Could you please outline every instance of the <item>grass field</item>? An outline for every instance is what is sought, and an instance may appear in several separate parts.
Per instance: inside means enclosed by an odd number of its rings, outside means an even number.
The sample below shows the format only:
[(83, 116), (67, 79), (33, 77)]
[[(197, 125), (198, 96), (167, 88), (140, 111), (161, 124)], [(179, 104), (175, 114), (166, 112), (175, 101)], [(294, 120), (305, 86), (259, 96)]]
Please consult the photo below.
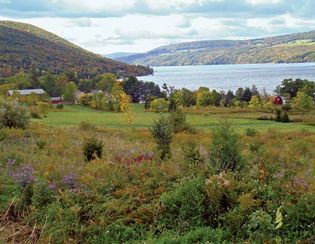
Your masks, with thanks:
[[(212, 113), (212, 112), (201, 114), (188, 114), (187, 117), (188, 122), (195, 127), (201, 129), (210, 129), (216, 126), (219, 119), (230, 119), (236, 127), (241, 130), (245, 130), (247, 128), (252, 127), (260, 131), (263, 131), (271, 128), (275, 128), (283, 130), (300, 130), (305, 129), (311, 131), (315, 131), (315, 126), (309, 125), (305, 123), (288, 123), (288, 124), (271, 121), (256, 120), (264, 113), (243, 111), (245, 112), (229, 113)], [(97, 111), (92, 109), (78, 106), (65, 106), (64, 110), (56, 110), (50, 111), (45, 119), (39, 120), (31, 120), (34, 122), (54, 126), (66, 126), (70, 127), (77, 126), (83, 121), (88, 122), (97, 126), (113, 128), (119, 128), (128, 127), (126, 121), (124, 121), (122, 113), (108, 112)], [(149, 112), (145, 110), (142, 104), (134, 104), (132, 107), (134, 116), (134, 120), (132, 124), (132, 128), (146, 128), (150, 126), (153, 120), (160, 115), (157, 113)]]

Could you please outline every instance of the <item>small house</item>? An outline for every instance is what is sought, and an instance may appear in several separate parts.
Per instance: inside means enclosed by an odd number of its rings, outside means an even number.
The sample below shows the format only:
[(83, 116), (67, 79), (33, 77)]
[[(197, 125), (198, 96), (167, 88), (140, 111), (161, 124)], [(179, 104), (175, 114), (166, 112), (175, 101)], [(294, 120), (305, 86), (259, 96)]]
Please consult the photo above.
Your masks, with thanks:
[(271, 95), (270, 100), (274, 105), (277, 105), (282, 106), (284, 103), (283, 98), (280, 96), (272, 96)]
[(53, 104), (58, 105), (59, 104), (63, 104), (64, 102), (62, 97), (51, 97), (50, 99), (50, 103)]

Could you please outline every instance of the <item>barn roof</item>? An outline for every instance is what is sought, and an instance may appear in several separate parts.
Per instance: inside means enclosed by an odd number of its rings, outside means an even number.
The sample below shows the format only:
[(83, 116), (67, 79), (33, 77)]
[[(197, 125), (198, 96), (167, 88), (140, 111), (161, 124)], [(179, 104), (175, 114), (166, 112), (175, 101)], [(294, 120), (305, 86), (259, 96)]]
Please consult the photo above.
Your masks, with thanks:
[(12, 94), (17, 93), (21, 95), (29, 95), (33, 93), (36, 94), (43, 94), (46, 92), (42, 89), (25, 89), (21, 90), (10, 90), (8, 91), (9, 95), (14, 95)]

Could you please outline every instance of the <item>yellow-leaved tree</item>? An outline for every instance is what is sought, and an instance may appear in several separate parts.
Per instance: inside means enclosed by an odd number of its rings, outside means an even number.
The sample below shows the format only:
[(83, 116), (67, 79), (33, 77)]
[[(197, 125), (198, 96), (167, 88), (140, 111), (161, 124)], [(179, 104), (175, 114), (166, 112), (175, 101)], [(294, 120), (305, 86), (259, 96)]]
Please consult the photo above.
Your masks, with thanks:
[(125, 93), (121, 93), (120, 96), (120, 110), (123, 114), (125, 122), (126, 120), (127, 122), (129, 127), (130, 127), (132, 122), (133, 122), (133, 115), (131, 107), (131, 100), (130, 96), (129, 96)]

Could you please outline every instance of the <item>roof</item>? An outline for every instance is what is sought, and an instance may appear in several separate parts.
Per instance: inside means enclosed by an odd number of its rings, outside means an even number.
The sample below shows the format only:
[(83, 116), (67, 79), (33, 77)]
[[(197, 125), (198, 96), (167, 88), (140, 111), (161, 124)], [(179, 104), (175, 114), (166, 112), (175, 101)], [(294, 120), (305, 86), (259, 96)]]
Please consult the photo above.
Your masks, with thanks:
[(51, 97), (50, 100), (53, 101), (59, 101), (63, 100), (62, 97)]
[(10, 90), (8, 91), (9, 95), (14, 95), (12, 94), (17, 93), (21, 95), (29, 95), (33, 93), (36, 94), (43, 94), (46, 92), (42, 89), (26, 89), (22, 90)]

